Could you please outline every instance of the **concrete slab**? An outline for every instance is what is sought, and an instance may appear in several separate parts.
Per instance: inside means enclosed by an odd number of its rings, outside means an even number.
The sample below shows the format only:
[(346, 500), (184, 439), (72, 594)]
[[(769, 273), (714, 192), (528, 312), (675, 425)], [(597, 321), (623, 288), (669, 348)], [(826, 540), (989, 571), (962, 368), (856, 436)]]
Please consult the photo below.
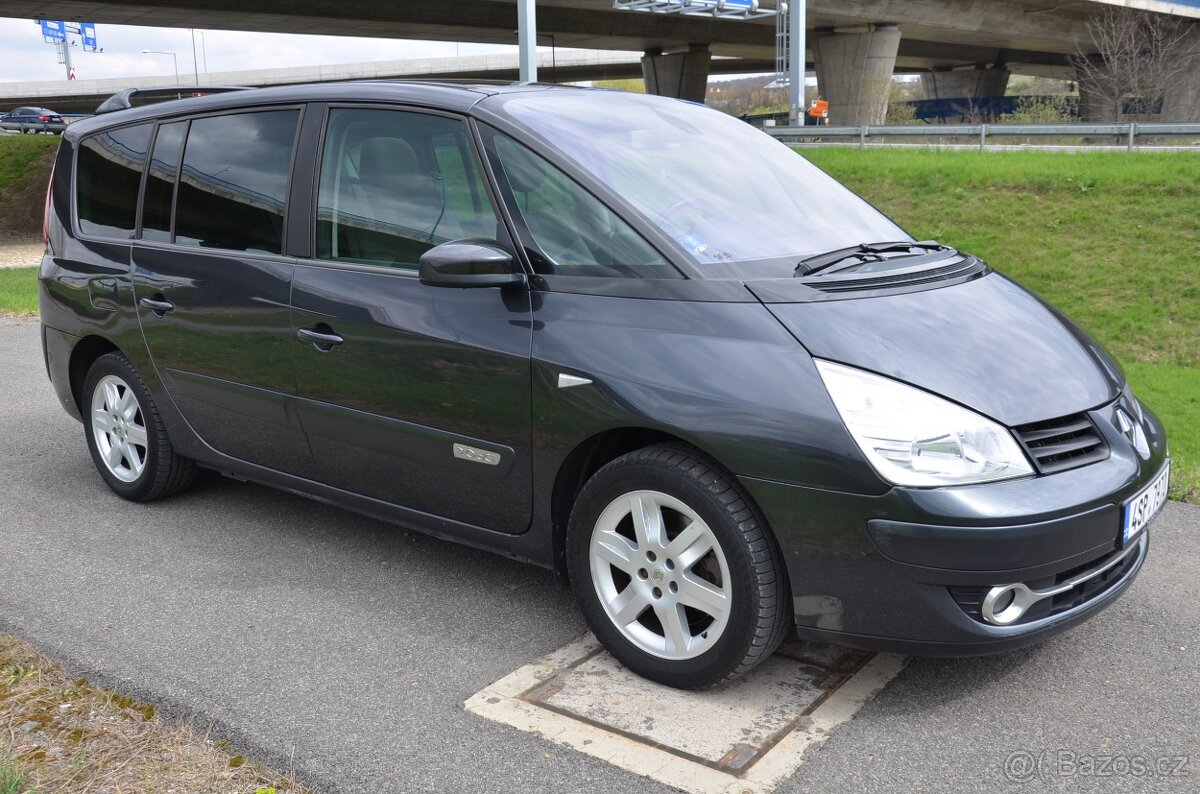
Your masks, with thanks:
[(844, 722), (903, 668), (904, 658), (792, 641), (757, 669), (728, 687), (702, 692), (683, 691), (655, 684), (626, 671), (590, 634), (484, 688), (464, 704), (469, 712), (528, 731), (645, 777), (694, 794), (765, 794), (798, 769), (808, 748), (823, 741), (836, 726)]

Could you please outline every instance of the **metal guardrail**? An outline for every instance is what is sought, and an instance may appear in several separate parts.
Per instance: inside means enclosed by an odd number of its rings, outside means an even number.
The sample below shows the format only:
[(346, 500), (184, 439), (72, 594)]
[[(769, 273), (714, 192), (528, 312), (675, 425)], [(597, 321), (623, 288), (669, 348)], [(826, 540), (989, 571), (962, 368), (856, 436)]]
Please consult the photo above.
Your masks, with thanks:
[(1194, 136), (1200, 139), (1200, 122), (1126, 122), (1121, 123), (1021, 124), (978, 124), (819, 126), (764, 127), (762, 130), (786, 143), (799, 143), (811, 138), (842, 138), (857, 139), (861, 147), (865, 147), (869, 138), (905, 137), (978, 138), (980, 151), (985, 148), (989, 138), (1008, 137), (1118, 137), (1124, 140), (1129, 151), (1133, 151), (1137, 137)]

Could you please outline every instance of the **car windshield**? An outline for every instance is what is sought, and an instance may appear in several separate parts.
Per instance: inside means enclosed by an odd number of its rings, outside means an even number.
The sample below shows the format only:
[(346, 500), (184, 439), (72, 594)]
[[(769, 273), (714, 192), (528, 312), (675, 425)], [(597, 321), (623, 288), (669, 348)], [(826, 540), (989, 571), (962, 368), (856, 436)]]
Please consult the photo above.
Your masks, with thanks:
[(904, 241), (913, 239), (873, 207), (786, 146), (732, 116), (695, 104), (657, 97), (611, 91), (582, 90), (519, 93), (503, 97), (503, 112), (551, 143), (615, 191), (688, 251), (703, 274), (710, 277), (791, 277), (799, 260), (822, 252), (880, 240)]

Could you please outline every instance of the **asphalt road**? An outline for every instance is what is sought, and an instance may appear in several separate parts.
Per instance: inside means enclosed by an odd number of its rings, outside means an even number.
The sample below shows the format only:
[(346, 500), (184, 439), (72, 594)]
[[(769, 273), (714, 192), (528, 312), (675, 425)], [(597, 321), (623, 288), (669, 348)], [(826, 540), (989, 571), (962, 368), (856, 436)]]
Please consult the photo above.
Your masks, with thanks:
[[(582, 755), (464, 712), (461, 702), (484, 686), (573, 639), (585, 629), (568, 593), (557, 591), (549, 573), (266, 489), (212, 477), (181, 497), (146, 507), (123, 502), (104, 487), (86, 452), (81, 426), (61, 411), (45, 375), (35, 323), (0, 320), (0, 440), (0, 628), (18, 633), (89, 678), (155, 704), (165, 713), (215, 722), (217, 732), (277, 768), (293, 763), (303, 779), (322, 791), (555, 792), (665, 791), (663, 787)], [(809, 757), (782, 791), (1194, 791), (1200, 789), (1200, 508), (1171, 503), (1152, 528), (1152, 552), (1141, 576), (1120, 602), (1084, 626), (1030, 650), (975, 660), (912, 660), (898, 678)], [(1004, 777), (1005, 759), (1022, 751), (1042, 760), (1040, 778), (1021, 785)], [(1137, 755), (1188, 777), (1134, 776), (1120, 759)], [(1022, 778), (1022, 755), (1008, 769)]]

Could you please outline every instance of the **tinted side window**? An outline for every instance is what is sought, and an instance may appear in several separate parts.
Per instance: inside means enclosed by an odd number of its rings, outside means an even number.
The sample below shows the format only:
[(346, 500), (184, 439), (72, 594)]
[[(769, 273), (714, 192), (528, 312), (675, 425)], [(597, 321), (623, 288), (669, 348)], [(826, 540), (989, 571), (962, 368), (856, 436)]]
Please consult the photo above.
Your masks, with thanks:
[(81, 142), (78, 154), (76, 177), (77, 195), (77, 213), (82, 234), (127, 239), (134, 237), (138, 196), (152, 125), (142, 124), (89, 137)]
[(635, 231), (602, 203), (556, 167), (521, 144), (503, 135), (494, 134), (493, 166), (507, 184), (515, 210), (523, 221), (536, 247), (528, 252), (537, 270), (546, 274), (613, 277), (679, 278), (680, 274)]
[(452, 118), (404, 111), (344, 108), (331, 110), (327, 129), (318, 195), (317, 254), (319, 258), (416, 269), (422, 253), (441, 243), (462, 238), (498, 239), (500, 225), (477, 168), (463, 123)]
[(158, 241), (169, 241), (171, 237), (171, 215), (178, 164), (187, 122), (177, 122), (160, 126), (155, 139), (149, 167), (143, 202), (142, 239)]
[(281, 253), (287, 184), (299, 110), (282, 110), (240, 113), (192, 120), (186, 141), (176, 209), (175, 243), (230, 250)]

